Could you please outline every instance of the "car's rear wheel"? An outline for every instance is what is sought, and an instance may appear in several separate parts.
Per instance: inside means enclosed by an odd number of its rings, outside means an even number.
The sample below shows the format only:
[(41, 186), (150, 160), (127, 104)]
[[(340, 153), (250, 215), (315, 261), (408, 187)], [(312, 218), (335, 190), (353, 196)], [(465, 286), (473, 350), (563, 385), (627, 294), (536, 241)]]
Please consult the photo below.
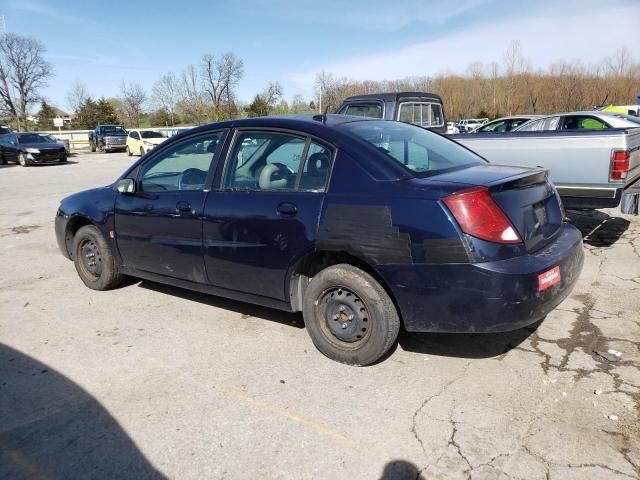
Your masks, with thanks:
[(126, 152), (128, 156), (132, 156), (132, 152), (131, 152), (129, 147), (127, 145), (126, 150)]
[(316, 347), (326, 356), (339, 362), (354, 365), (368, 365), (375, 362), (385, 355), (397, 339), (400, 323), (398, 313), (392, 300), (382, 286), (370, 275), (362, 270), (347, 264), (340, 264), (326, 268), (314, 276), (306, 289), (303, 304), (303, 312), (306, 328)]
[(0, 164), (3, 165), (7, 164), (7, 163), (6, 159), (3, 154), (0, 154)]
[(79, 229), (74, 238), (73, 247), (74, 261), (77, 272), (84, 284), (88, 287), (95, 290), (107, 290), (116, 287), (122, 280), (122, 275), (119, 270), (111, 251), (106, 241), (98, 229), (98, 228), (92, 225), (88, 225)]
[(30, 163), (29, 161), (24, 154), (25, 153), (19, 153), (18, 156), (18, 162), (21, 166), (26, 167), (30, 165)]

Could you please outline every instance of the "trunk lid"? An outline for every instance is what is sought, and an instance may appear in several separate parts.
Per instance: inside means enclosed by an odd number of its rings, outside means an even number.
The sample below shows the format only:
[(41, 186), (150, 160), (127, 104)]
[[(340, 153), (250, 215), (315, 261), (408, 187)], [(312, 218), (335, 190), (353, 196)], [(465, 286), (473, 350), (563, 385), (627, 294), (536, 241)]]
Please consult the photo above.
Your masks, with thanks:
[(492, 198), (508, 218), (523, 240), (528, 253), (542, 248), (552, 241), (561, 226), (564, 216), (558, 196), (554, 187), (548, 179), (548, 172), (543, 169), (535, 169), (487, 164), (431, 177), (431, 181), (455, 182), (470, 186), (484, 186), (488, 188)]

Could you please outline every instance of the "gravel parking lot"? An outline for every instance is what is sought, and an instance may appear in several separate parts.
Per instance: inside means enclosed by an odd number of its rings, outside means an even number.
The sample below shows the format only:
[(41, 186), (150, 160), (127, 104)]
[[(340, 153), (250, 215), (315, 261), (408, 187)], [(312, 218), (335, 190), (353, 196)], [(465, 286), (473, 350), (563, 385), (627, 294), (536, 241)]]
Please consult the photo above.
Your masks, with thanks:
[[(617, 210), (570, 214), (585, 236), (586, 264), (574, 293), (538, 327), (495, 336), (402, 334), (397, 348), (387, 360), (367, 368), (346, 367), (329, 360), (316, 351), (304, 329), (301, 316), (134, 280), (111, 292), (95, 292), (84, 287), (73, 267), (57, 250), (52, 224), (59, 200), (70, 193), (113, 181), (134, 159), (123, 154), (83, 154), (72, 157), (68, 165), (26, 168), (0, 165), (0, 478), (257, 478), (380, 479), (429, 478), (616, 479), (640, 477), (640, 218), (620, 215)], [(612, 348), (622, 353), (622, 359), (614, 363), (594, 353)]]

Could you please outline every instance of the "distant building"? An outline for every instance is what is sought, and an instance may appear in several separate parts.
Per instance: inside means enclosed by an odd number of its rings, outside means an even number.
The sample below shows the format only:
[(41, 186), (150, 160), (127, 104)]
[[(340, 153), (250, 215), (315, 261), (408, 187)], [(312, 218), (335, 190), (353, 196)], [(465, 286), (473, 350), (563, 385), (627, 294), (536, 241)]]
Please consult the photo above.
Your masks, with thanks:
[[(74, 114), (70, 114), (52, 105), (51, 108), (55, 114), (55, 118), (62, 118), (65, 125), (72, 122), (76, 115)], [(39, 121), (38, 118), (38, 114), (26, 117), (27, 119), (37, 125)], [(46, 126), (52, 128), (52, 124), (53, 118), (50, 119), (51, 123)]]

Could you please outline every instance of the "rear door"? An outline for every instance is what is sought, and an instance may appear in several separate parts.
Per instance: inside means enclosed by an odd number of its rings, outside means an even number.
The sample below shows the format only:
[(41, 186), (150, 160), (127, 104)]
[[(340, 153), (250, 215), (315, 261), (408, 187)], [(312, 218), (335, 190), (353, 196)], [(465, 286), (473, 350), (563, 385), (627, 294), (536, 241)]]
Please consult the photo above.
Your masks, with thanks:
[(203, 230), (206, 268), (209, 281), (213, 285), (232, 290), (283, 300), (289, 298), (285, 293), (286, 276), (289, 266), (297, 259), (314, 248), (316, 231), (334, 149), (320, 141), (296, 132), (263, 130), (238, 130), (229, 151), (220, 189), (210, 193), (206, 201)]
[(205, 284), (206, 279), (202, 249), (202, 221), (205, 202), (216, 163), (227, 131), (221, 130), (192, 136), (154, 152), (138, 169), (135, 194), (118, 194), (115, 207), (115, 227), (118, 249), (125, 266), (144, 271)]

